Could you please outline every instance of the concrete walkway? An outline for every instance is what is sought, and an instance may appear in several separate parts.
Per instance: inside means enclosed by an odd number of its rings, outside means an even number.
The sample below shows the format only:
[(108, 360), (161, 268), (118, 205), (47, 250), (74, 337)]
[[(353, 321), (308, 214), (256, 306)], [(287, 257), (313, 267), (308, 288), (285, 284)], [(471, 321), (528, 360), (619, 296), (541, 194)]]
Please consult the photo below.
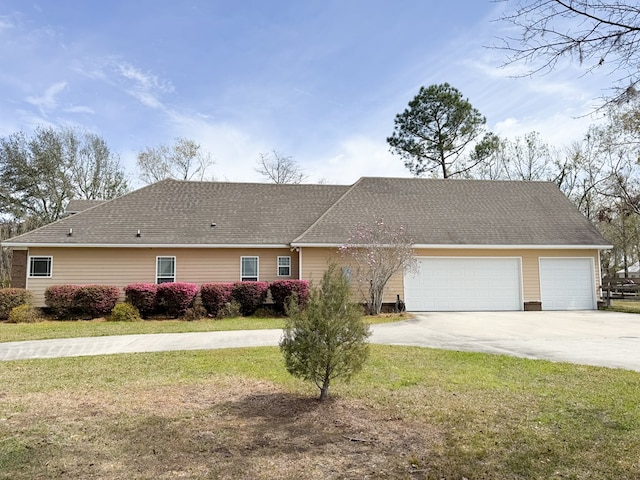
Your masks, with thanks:
[[(404, 345), (511, 355), (521, 357), (623, 368), (640, 371), (640, 315), (593, 311), (576, 312), (455, 312), (414, 314), (413, 318), (398, 323), (374, 325), (371, 343)], [(197, 350), (240, 347), (275, 346), (281, 338), (282, 330), (253, 330), (245, 331), (207, 332), (113, 336), (0, 343), (0, 360), (11, 360), (179, 350)]]

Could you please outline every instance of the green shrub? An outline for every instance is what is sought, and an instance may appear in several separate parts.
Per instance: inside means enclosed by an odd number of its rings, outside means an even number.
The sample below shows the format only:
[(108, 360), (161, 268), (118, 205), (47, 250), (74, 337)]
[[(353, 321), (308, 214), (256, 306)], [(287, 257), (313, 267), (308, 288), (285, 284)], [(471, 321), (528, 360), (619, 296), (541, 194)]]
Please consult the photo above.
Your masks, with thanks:
[(207, 318), (208, 314), (207, 310), (204, 306), (196, 304), (192, 307), (187, 309), (181, 317), (183, 319), (189, 321), (194, 321), (199, 320), (203, 318)]
[(9, 314), (8, 321), (10, 323), (33, 323), (39, 320), (39, 316), (37, 311), (32, 305), (28, 304), (24, 304), (13, 308)]
[(233, 318), (241, 316), (241, 307), (239, 303), (234, 300), (230, 302), (225, 303), (223, 307), (219, 311), (217, 318)]
[(143, 320), (140, 313), (136, 307), (129, 303), (119, 303), (114, 306), (109, 317), (108, 316), (108, 321), (121, 322), (134, 322)]
[(0, 320), (7, 320), (13, 308), (30, 303), (32, 298), (31, 292), (25, 289), (17, 288), (4, 288), (0, 290)]

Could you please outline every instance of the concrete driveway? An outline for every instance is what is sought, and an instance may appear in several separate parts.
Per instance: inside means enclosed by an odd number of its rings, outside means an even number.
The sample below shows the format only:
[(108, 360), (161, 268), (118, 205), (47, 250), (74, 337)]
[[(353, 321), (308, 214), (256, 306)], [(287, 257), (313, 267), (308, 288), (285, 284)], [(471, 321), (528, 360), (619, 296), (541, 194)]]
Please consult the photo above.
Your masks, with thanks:
[[(414, 318), (398, 323), (373, 325), (372, 343), (417, 346), (466, 351), (472, 351), (602, 366), (616, 367), (640, 371), (640, 315), (593, 311), (574, 312), (455, 312), (414, 314)], [(188, 350), (277, 345), (281, 335), (281, 330), (258, 330), (251, 331), (213, 332), (116, 336), (0, 343), (0, 360), (9, 360), (176, 350)]]
[(434, 348), (510, 355), (519, 357), (622, 368), (640, 371), (640, 315), (599, 311), (577, 311), (571, 312), (455, 312), (415, 314), (415, 318), (396, 324), (377, 325), (371, 340), (377, 343), (420, 346)]

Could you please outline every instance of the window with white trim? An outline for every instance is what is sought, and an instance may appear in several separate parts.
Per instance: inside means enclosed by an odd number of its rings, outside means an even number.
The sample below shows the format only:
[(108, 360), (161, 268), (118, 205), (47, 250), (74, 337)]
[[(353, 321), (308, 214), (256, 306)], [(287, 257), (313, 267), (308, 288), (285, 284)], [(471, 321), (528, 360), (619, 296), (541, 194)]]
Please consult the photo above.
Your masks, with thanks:
[(52, 275), (52, 256), (34, 256), (29, 258), (29, 277), (37, 277), (50, 278)]
[(241, 256), (241, 281), (258, 281), (259, 269), (259, 261), (257, 256)]
[(291, 275), (291, 256), (278, 256), (277, 261), (277, 276), (285, 276), (287, 277)]
[(172, 256), (168, 257), (161, 257), (157, 257), (156, 274), (156, 283), (160, 284), (163, 283), (168, 283), (175, 282), (176, 276), (176, 257)]

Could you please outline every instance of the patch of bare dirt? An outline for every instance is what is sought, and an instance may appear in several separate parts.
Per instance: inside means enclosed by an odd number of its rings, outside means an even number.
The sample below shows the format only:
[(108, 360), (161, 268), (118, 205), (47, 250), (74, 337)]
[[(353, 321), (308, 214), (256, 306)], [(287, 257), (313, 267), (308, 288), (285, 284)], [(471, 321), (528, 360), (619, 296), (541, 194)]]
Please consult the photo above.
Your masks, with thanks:
[(80, 394), (35, 395), (0, 399), (0, 432), (12, 432), (18, 461), (14, 461), (0, 478), (171, 479), (177, 478), (258, 479), (364, 479), (429, 478), (429, 453), (441, 439), (426, 423), (404, 420), (393, 413), (376, 410), (357, 401), (336, 399), (320, 402), (314, 398), (287, 393), (266, 382), (217, 379), (208, 384), (131, 389), (125, 391), (87, 392)]

